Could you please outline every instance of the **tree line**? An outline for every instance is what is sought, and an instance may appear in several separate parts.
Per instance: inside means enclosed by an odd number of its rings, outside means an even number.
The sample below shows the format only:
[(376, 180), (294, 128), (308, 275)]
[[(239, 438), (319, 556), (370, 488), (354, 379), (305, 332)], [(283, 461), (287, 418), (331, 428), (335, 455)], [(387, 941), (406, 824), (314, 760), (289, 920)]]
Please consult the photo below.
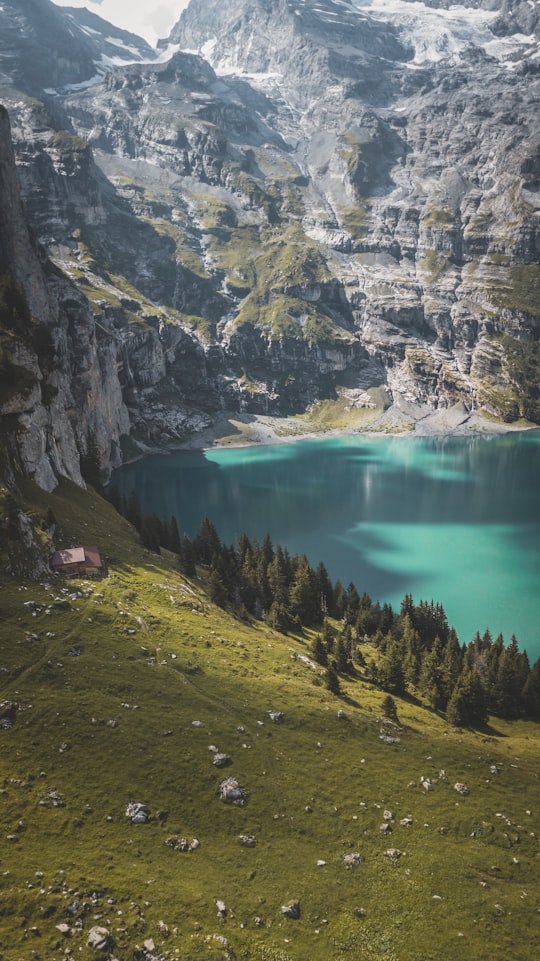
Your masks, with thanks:
[[(107, 495), (116, 508), (138, 529), (143, 545), (157, 553), (162, 546), (177, 555), (180, 569), (187, 577), (195, 577), (199, 568), (205, 568), (207, 592), (211, 601), (241, 616), (263, 620), (273, 629), (284, 634), (315, 630), (310, 650), (314, 660), (324, 668), (327, 688), (338, 695), (341, 690), (340, 678), (363, 676), (390, 694), (419, 696), (435, 711), (443, 712), (453, 726), (483, 726), (490, 713), (510, 720), (523, 716), (540, 718), (540, 659), (531, 667), (526, 651), (520, 651), (514, 635), (507, 645), (500, 634), (494, 640), (489, 630), (477, 634), (469, 644), (461, 644), (440, 603), (422, 600), (417, 605), (410, 594), (406, 594), (397, 612), (390, 604), (372, 600), (368, 593), (360, 594), (352, 581), (346, 588), (339, 580), (332, 582), (322, 561), (314, 568), (304, 554), (291, 556), (285, 546), (273, 545), (268, 534), (261, 543), (242, 532), (237, 545), (224, 546), (211, 519), (204, 517), (195, 538), (180, 534), (175, 516), (166, 521), (154, 514), (143, 514), (134, 492), (126, 499), (112, 486)], [(377, 658), (366, 659), (365, 645), (377, 648)]]

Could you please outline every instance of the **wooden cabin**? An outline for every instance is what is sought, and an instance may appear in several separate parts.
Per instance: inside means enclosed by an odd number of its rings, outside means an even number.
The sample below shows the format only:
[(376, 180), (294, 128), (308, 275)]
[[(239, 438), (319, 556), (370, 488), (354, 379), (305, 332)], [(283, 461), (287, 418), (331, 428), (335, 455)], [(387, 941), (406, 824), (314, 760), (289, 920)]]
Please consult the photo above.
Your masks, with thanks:
[(67, 576), (95, 577), (101, 575), (103, 567), (98, 548), (94, 546), (90, 547), (81, 547), (83, 546), (57, 551), (53, 554), (50, 560), (50, 566), (54, 572)]

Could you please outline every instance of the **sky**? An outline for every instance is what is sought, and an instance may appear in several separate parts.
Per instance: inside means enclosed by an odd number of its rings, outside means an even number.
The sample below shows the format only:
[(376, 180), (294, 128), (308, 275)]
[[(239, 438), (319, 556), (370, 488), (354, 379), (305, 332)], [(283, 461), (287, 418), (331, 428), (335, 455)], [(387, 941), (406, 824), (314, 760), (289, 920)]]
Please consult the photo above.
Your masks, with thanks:
[(157, 39), (167, 37), (174, 23), (178, 20), (181, 12), (188, 4), (189, 0), (52, 0), (56, 5), (62, 7), (84, 7), (113, 24), (145, 38), (150, 44), (155, 45)]

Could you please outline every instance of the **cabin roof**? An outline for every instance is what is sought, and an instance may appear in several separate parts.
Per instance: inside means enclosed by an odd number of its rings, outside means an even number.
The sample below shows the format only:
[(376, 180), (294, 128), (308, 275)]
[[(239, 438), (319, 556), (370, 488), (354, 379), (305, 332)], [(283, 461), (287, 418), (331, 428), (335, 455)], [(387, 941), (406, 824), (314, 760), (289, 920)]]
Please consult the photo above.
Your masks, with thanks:
[(56, 551), (52, 556), (50, 562), (52, 567), (60, 567), (72, 565), (87, 565), (100, 568), (102, 564), (98, 548), (95, 545), (90, 547), (77, 547)]

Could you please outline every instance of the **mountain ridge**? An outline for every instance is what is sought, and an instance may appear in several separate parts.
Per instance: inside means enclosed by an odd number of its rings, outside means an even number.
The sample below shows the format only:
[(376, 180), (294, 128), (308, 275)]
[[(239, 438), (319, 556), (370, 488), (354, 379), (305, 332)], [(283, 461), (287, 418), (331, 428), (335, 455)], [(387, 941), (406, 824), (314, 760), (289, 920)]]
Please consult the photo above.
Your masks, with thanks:
[[(123, 447), (133, 450), (182, 441), (224, 411), (276, 415), (307, 411), (352, 391), (360, 405), (366, 391), (383, 390), (389, 402), (422, 412), (462, 406), (509, 422), (540, 422), (537, 382), (539, 275), (538, 182), (540, 133), (535, 108), (537, 42), (533, 35), (538, 20), (527, 3), (497, 4), (341, 3), (205, 4), (192, 0), (158, 52), (111, 28), (124, 62), (111, 63), (109, 29), (74, 11), (54, 10), (64, 30), (75, 30), (85, 53), (77, 70), (65, 65), (46, 30), (39, 42), (53, 63), (46, 78), (41, 67), (22, 76), (24, 47), (0, 48), (1, 96), (10, 113), (18, 172), (27, 216), (44, 250), (89, 300), (95, 324), (107, 330), (119, 373), (114, 388), (125, 404)], [(105, 473), (122, 455), (117, 438), (102, 431), (78, 441), (79, 448), (96, 447)], [(0, 10), (0, 23), (29, 23), (35, 9), (47, 18), (48, 0), (9, 1)], [(411, 44), (411, 16), (423, 17), (431, 33), (420, 51)]]

